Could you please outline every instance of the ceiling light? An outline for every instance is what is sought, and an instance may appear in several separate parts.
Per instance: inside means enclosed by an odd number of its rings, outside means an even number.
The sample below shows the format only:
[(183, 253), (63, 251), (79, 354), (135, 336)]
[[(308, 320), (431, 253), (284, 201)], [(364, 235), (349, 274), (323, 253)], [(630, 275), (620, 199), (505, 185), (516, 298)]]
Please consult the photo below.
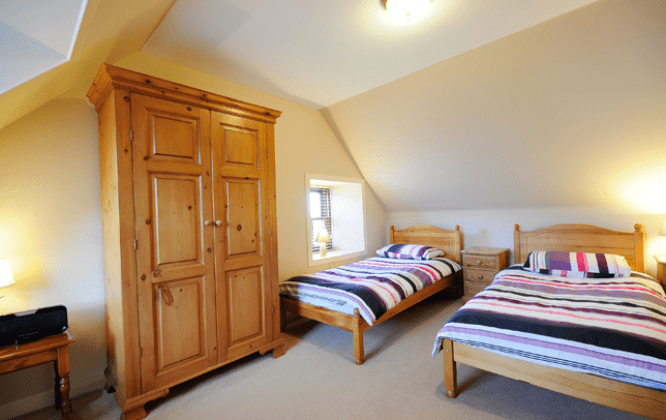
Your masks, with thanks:
[(419, 19), (425, 15), (432, 0), (381, 0), (390, 17), (394, 20), (404, 22), (412, 22)]

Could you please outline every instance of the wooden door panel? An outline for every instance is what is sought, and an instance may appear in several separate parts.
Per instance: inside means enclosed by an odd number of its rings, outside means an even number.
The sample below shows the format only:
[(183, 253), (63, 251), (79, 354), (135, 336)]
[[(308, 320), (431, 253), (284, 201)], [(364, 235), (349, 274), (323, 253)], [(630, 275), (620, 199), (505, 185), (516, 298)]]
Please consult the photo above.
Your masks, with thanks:
[(227, 346), (225, 355), (228, 360), (256, 351), (272, 338), (272, 325), (270, 290), (270, 284), (265, 277), (264, 267), (260, 266), (227, 272), (225, 277), (226, 289), (226, 317), (228, 321), (225, 329), (221, 329), (226, 333), (225, 339)]
[(153, 187), (155, 215), (153, 226), (155, 260), (157, 269), (164, 270), (170, 265), (195, 264), (203, 266), (201, 230), (196, 228), (201, 225), (200, 216), (202, 211), (200, 194), (201, 186), (201, 177), (174, 176), (169, 174), (155, 174), (153, 178)]
[(261, 223), (259, 211), (260, 207), (260, 182), (256, 180), (233, 180), (225, 179), (226, 187), (227, 221), (227, 258), (246, 256), (250, 254), (261, 254)]
[(227, 273), (228, 300), (229, 332), (229, 346), (233, 347), (243, 341), (259, 337), (265, 333), (264, 319), (265, 315), (265, 294), (262, 267), (256, 267)]
[(198, 142), (200, 138), (197, 134), (198, 128), (198, 124), (194, 121), (190, 119), (180, 118), (174, 115), (161, 113), (158, 110), (150, 112), (149, 116), (151, 124), (152, 155), (168, 158), (169, 157), (187, 159), (185, 160), (199, 161), (198, 153), (200, 148)]
[(257, 131), (235, 126), (224, 125), (222, 126), (224, 142), (225, 160), (225, 164), (245, 165), (254, 168), (259, 169), (258, 165), (259, 159), (256, 157), (261, 146)]
[(269, 181), (266, 124), (240, 117), (213, 112), (211, 118), (216, 219), (222, 220), (222, 229), (216, 230), (216, 265), (224, 274), (218, 274), (217, 300), (218, 304), (218, 358), (220, 362), (252, 353), (273, 339), (273, 316), (270, 279), (271, 267), (269, 199), (266, 187)]
[(204, 309), (205, 305), (205, 282), (203, 277), (182, 280), (157, 283), (153, 285), (155, 300), (156, 355), (157, 375), (163, 374), (175, 365), (199, 358), (204, 357), (206, 350), (204, 341), (206, 324)]
[(214, 165), (217, 170), (218, 175), (223, 177), (260, 179), (267, 174), (266, 160), (266, 128), (264, 123), (233, 116), (212, 112), (212, 136), (214, 160)]
[(205, 226), (204, 221), (213, 219), (210, 135), (210, 111), (143, 95), (131, 94), (131, 113), (132, 117), (135, 220), (140, 343), (141, 347), (141, 379), (143, 392), (169, 385), (203, 370), (217, 362), (216, 310), (214, 240), (212, 224)]

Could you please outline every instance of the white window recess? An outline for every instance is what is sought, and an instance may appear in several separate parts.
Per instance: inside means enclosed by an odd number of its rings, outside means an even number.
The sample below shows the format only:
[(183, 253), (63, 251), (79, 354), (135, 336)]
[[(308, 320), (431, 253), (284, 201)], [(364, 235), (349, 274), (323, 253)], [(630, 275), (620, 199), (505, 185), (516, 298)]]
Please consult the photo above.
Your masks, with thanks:
[[(306, 200), (308, 265), (313, 266), (361, 257), (366, 254), (365, 224), (364, 183), (363, 179), (337, 177), (314, 174), (306, 174)], [(319, 248), (323, 245), (314, 241), (320, 228), (326, 228), (331, 240), (326, 243), (326, 255), (321, 257)]]

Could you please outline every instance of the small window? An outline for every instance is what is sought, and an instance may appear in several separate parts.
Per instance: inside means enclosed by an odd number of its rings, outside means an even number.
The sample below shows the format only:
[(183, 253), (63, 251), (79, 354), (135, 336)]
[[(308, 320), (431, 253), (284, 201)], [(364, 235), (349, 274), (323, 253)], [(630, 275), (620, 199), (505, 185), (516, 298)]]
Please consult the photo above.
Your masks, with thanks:
[[(364, 183), (363, 179), (355, 179), (306, 174), (307, 218), (308, 264), (311, 266), (365, 255), (365, 239), (364, 200), (363, 195)], [(327, 251), (323, 257), (320, 253), (320, 243), (314, 241), (321, 229), (326, 229), (330, 239), (325, 245)]]
[(330, 188), (314, 187), (310, 189), (309, 198), (310, 202), (311, 238), (313, 251), (319, 251), (320, 243), (315, 242), (315, 238), (321, 229), (326, 229), (332, 241), (326, 243), (326, 249), (332, 249), (333, 239), (331, 218), (330, 197)]

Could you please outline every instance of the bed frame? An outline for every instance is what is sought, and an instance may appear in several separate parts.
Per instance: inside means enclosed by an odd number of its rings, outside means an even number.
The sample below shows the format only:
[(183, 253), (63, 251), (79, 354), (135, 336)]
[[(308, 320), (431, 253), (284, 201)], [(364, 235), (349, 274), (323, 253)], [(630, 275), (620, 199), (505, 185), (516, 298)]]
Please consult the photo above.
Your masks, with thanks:
[[(372, 326), (360, 317), (358, 309), (354, 310), (354, 316), (344, 314), (289, 298), (281, 296), (281, 317), (283, 324), (285, 319), (285, 311), (340, 328), (353, 332), (354, 357), (357, 365), (364, 363), (364, 348), (363, 335), (364, 331), (385, 321), (438, 292), (451, 286), (455, 287), (456, 296), (462, 296), (463, 289), (462, 278), (462, 271), (458, 271), (409, 296), (376, 320)], [(457, 224), (454, 231), (449, 231), (432, 226), (422, 225), (413, 226), (399, 231), (392, 225), (390, 229), (390, 243), (417, 244), (433, 246), (445, 251), (445, 257), (460, 263), (461, 251), (463, 244), (460, 228)]]
[[(452, 398), (457, 397), (456, 368), (457, 362), (578, 398), (625, 411), (657, 419), (666, 419), (666, 392), (633, 385), (589, 374), (565, 370), (503, 356), (449, 340), (443, 340), (444, 380), (448, 396)], [(608, 230), (590, 225), (571, 224), (555, 225), (543, 229), (522, 233), (516, 223), (514, 234), (514, 260), (518, 262), (525, 261), (529, 252), (539, 250), (583, 251), (598, 253), (612, 253), (625, 256), (633, 271), (644, 272), (643, 244), (645, 235), (642, 225), (636, 223), (634, 232), (626, 233)]]

